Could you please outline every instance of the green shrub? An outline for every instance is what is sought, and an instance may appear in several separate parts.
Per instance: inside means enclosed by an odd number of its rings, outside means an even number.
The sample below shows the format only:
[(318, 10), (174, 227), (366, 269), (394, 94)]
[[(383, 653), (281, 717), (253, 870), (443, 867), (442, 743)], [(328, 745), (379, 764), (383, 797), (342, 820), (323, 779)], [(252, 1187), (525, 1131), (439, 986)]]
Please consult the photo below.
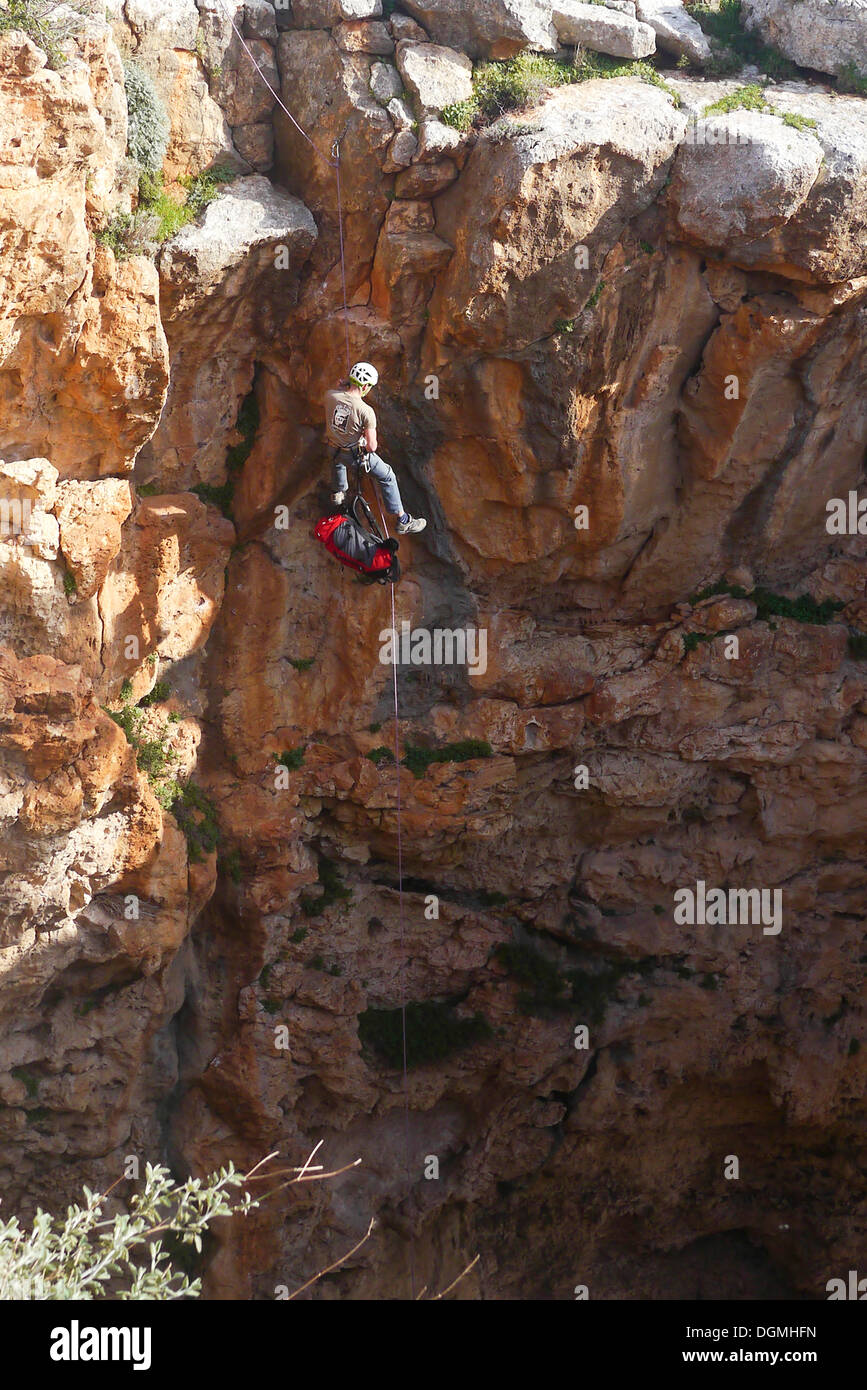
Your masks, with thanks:
[(171, 748), (167, 748), (162, 739), (150, 739), (140, 742), (136, 755), (137, 765), (149, 778), (153, 782), (159, 782), (166, 774), (169, 763), (173, 761), (175, 756)]
[(242, 877), (239, 848), (234, 848), (229, 851), (218, 856), (217, 863), (217, 873), (229, 877), (234, 883), (240, 884)]
[(220, 831), (216, 808), (203, 789), (189, 780), (184, 786), (174, 785), (170, 809), (187, 841), (189, 862), (201, 862), (205, 855), (214, 851), (220, 839)]
[(167, 681), (158, 680), (154, 685), (151, 691), (139, 701), (139, 707), (144, 708), (165, 701), (169, 696), (172, 691)]
[(843, 93), (867, 96), (867, 75), (859, 70), (854, 63), (849, 63), (842, 68), (836, 79), (836, 84), (839, 91)]
[(681, 97), (665, 80), (653, 65), (643, 60), (624, 60), (586, 50), (582, 53), (580, 63), (575, 69), (578, 75), (571, 80), (581, 81), (622, 77), (632, 77), (654, 86), (668, 94), (672, 98), (675, 108), (681, 107)]
[(725, 634), (717, 632), (708, 633), (694, 632), (683, 634), (683, 642), (685, 654), (695, 651), (701, 643), (711, 643), (718, 637)]
[(826, 625), (831, 622), (835, 614), (846, 606), (842, 601), (827, 599), (817, 603), (809, 594), (803, 594), (792, 600), (759, 586), (749, 592), (743, 588), (720, 581), (689, 597), (692, 606), (711, 597), (726, 595), (739, 599), (748, 599), (757, 605), (757, 619), (765, 621), (772, 616), (780, 616), (800, 623)]
[(63, 587), (65, 595), (70, 598), (77, 594), (77, 583), (73, 574), (70, 570), (66, 569), (63, 574)]
[(703, 113), (705, 117), (715, 114), (730, 112), (739, 109), (758, 111), (779, 117), (785, 125), (801, 130), (816, 128), (816, 121), (812, 118), (794, 113), (778, 111), (766, 98), (765, 90), (757, 84), (751, 84), (739, 88), (706, 107)]
[(741, 11), (741, 0), (723, 0), (717, 5), (710, 0), (701, 0), (697, 3), (686, 0), (685, 6), (688, 12), (699, 24), (706, 35), (713, 40), (714, 58), (704, 71), (712, 75), (723, 75), (739, 71), (745, 64), (753, 64), (769, 76), (779, 79), (798, 77), (799, 69), (775, 48), (763, 42), (759, 35), (747, 29)]
[(323, 892), (318, 898), (312, 898), (303, 894), (300, 900), (300, 907), (306, 917), (320, 917), (326, 909), (337, 902), (351, 900), (353, 891), (345, 887), (340, 878), (336, 864), (321, 856), (318, 866), (318, 880)]
[(526, 1014), (536, 1014), (548, 1011), (562, 1011), (570, 1008), (569, 982), (556, 966), (532, 946), (509, 942), (495, 948), (493, 956), (504, 965), (511, 976), (527, 987), (519, 993), (517, 1001), (519, 1009)]
[(121, 728), (130, 744), (135, 748), (138, 746), (138, 729), (143, 717), (137, 708), (127, 705), (120, 711), (106, 710), (112, 720)]
[(295, 659), (289, 658), (289, 664), (295, 669), (300, 672), (310, 669), (314, 663), (315, 658), (312, 657), (308, 658), (301, 658)]
[[(231, 1165), (207, 1176), (177, 1184), (165, 1167), (146, 1165), (143, 1189), (130, 1197), (127, 1212), (117, 1211), (112, 1197), (112, 1215), (105, 1213), (107, 1195), (83, 1187), (83, 1204), (71, 1204), (58, 1217), (37, 1208), (28, 1231), (15, 1216), (0, 1224), (0, 1300), (77, 1301), (109, 1297), (118, 1300), (169, 1300), (200, 1295), (200, 1281), (173, 1267), (172, 1260), (184, 1263), (163, 1247), (174, 1240), (179, 1248), (202, 1252), (202, 1238), (215, 1218), (246, 1213), (259, 1205), (248, 1192), (240, 1192), (248, 1176), (240, 1173)], [(30, 1122), (45, 1119), (47, 1112), (29, 1111)]]
[(415, 745), (405, 744), (403, 764), (408, 767), (416, 778), (422, 777), (429, 766), (434, 763), (457, 762), (492, 756), (493, 750), (487, 742), (475, 739), (466, 739), (437, 748), (425, 748)]
[(54, 0), (10, 0), (5, 9), (0, 9), (0, 33), (18, 30), (24, 33), (45, 53), (49, 68), (56, 69), (63, 67), (68, 60), (63, 50), (63, 44), (78, 30), (87, 7), (81, 0), (67, 0), (66, 12), (61, 15), (57, 13), (58, 7)]
[(160, 244), (175, 235), (185, 226), (192, 222), (219, 193), (221, 185), (238, 176), (232, 169), (220, 168), (180, 180), (187, 193), (180, 200), (166, 190), (160, 169), (146, 166), (141, 169), (138, 190), (138, 207), (133, 214), (115, 213), (96, 235), (97, 242), (109, 247), (119, 260), (134, 255), (153, 255)]
[(275, 759), (276, 763), (285, 767), (290, 770), (299, 770), (304, 763), (305, 749), (301, 746), (294, 749), (285, 751)]
[[(119, 261), (134, 255), (152, 256), (160, 239), (160, 225), (158, 219), (150, 212), (137, 211), (133, 214), (114, 214), (104, 228), (95, 233), (95, 240), (100, 244), (108, 247)], [(148, 495), (139, 488), (140, 495)]]
[(128, 112), (128, 130), (127, 155), (143, 170), (153, 172), (161, 170), (165, 157), (170, 135), (170, 123), (164, 106), (149, 75), (136, 64), (131, 62), (125, 65), (124, 82)]
[[(409, 1068), (441, 1060), (455, 1052), (492, 1036), (492, 1031), (486, 1019), (478, 1012), (470, 1018), (458, 1017), (453, 1004), (441, 1002), (422, 1002), (406, 1004), (406, 1061)], [(359, 1015), (359, 1038), (363, 1047), (373, 1050), (388, 1066), (397, 1068), (403, 1066), (403, 1014), (401, 1008), (389, 1010), (370, 1008)]]
[(234, 481), (230, 480), (221, 485), (201, 484), (194, 485), (190, 490), (204, 502), (214, 506), (227, 518), (231, 520), (234, 491)]
[(394, 762), (394, 755), (388, 747), (384, 746), (378, 746), (366, 754), (367, 759), (371, 760), (377, 767), (383, 762)]

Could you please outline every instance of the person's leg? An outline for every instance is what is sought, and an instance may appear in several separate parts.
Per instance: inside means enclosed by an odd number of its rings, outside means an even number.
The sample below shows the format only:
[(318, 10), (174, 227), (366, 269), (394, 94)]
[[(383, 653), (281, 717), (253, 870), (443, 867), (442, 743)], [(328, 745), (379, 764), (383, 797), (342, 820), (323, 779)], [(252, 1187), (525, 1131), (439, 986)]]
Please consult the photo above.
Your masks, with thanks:
[(380, 484), (386, 508), (393, 515), (401, 517), (405, 514), (397, 481), (393, 469), (377, 454), (369, 454), (370, 473)]
[(345, 493), (348, 489), (346, 460), (348, 455), (338, 450), (334, 450), (332, 457), (332, 463), (333, 485), (332, 491)]

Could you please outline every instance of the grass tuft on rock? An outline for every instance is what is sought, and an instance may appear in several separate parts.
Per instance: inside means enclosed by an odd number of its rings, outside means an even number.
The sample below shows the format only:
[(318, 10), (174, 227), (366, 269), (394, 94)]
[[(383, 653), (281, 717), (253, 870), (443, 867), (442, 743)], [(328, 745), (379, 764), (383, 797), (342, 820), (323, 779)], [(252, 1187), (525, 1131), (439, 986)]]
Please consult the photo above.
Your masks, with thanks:
[[(635, 77), (665, 90), (679, 106), (681, 100), (652, 64), (642, 61), (624, 61), (585, 50), (577, 64), (564, 59), (526, 51), (511, 59), (477, 64), (473, 73), (473, 92), (470, 98), (444, 107), (442, 118), (445, 123), (461, 131), (487, 127), (510, 112), (525, 110), (538, 104), (552, 88), (594, 79), (626, 76)], [(529, 133), (531, 127), (524, 130), (504, 129), (503, 134)]]
[(404, 748), (403, 764), (408, 767), (416, 778), (421, 778), (432, 763), (460, 762), (493, 756), (491, 745), (484, 741), (476, 739), (466, 739), (436, 748), (427, 748), (407, 743)]

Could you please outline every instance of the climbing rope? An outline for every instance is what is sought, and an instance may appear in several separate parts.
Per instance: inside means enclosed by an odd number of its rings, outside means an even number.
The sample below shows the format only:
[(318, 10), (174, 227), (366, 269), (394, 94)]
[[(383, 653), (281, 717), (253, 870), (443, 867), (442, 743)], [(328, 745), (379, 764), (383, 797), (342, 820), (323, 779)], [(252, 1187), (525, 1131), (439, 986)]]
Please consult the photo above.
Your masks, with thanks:
[[(396, 641), (392, 641), (392, 653), (396, 794), (397, 855), (399, 906), (400, 957), (404, 1131), (404, 1166), (408, 1194), (411, 1184), (410, 1153), (408, 1065), (405, 972), (405, 942), (399, 732), (399, 712)], [(346, 264), (339, 139), (333, 142), (330, 157), (326, 156), (297, 120), (267, 79), (223, 0), (218, 0), (241, 46), (258, 76), (295, 129), (327, 165), (335, 169), (346, 364), (348, 374), (351, 364), (348, 319)], [(412, 1299), (416, 1299), (414, 1240), (410, 1216), (409, 1256)], [(375, 490), (384, 536), (388, 539), (388, 529), (383, 512), (380, 494), (377, 486)], [(396, 636), (394, 584), (390, 584), (392, 631)]]
[(261, 69), (253, 53), (247, 44), (232, 15), (222, 0), (217, 0), (229, 21), (234, 32), (260, 79), (293, 125), (303, 137), (327, 164), (332, 165), (334, 161), (324, 154), (299, 123), (289, 109), (282, 100), (280, 95), (270, 84)]

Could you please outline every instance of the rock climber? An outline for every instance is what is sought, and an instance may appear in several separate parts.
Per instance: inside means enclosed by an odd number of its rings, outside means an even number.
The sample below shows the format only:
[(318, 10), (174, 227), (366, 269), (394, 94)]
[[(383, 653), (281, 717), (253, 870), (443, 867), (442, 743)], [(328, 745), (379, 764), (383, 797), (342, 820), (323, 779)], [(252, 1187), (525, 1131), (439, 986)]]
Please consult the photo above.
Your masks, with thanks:
[(425, 518), (414, 518), (404, 510), (394, 470), (377, 454), (377, 424), (375, 412), (363, 399), (378, 382), (378, 371), (368, 362), (358, 362), (351, 367), (348, 378), (325, 394), (326, 433), (329, 444), (333, 447), (333, 500), (338, 506), (344, 501), (347, 489), (347, 466), (353, 461), (355, 448), (363, 449), (361, 467), (379, 482), (387, 510), (398, 518), (396, 530), (399, 535), (421, 532), (426, 526)]

